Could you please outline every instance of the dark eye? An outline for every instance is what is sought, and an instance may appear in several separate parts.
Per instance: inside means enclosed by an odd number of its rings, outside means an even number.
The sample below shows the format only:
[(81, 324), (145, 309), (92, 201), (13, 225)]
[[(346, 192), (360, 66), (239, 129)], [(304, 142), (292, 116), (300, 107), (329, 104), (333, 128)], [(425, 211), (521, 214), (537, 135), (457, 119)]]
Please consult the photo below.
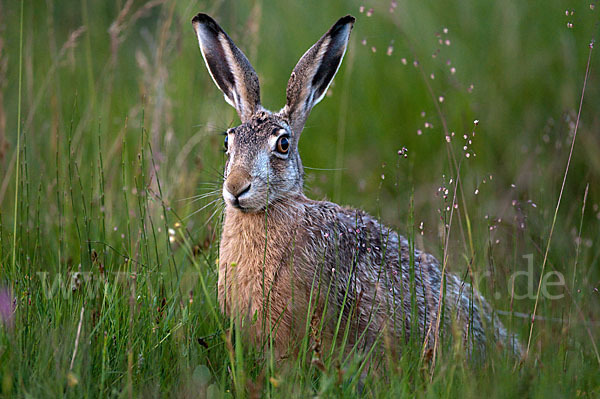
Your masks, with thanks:
[(276, 149), (279, 153), (283, 154), (287, 154), (289, 150), (289, 140), (287, 136), (281, 136), (277, 141), (276, 145)]
[(228, 150), (228, 135), (225, 135), (224, 142), (224, 151), (227, 152)]

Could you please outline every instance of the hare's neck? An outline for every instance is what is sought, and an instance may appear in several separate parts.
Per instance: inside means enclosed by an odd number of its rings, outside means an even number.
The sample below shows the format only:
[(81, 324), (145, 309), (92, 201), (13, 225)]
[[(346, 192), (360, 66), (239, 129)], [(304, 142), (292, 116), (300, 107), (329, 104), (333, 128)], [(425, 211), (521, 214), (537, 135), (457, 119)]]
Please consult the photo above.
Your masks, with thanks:
[(260, 251), (260, 259), (262, 263), (266, 246), (267, 252), (272, 253), (274, 248), (285, 248), (291, 246), (302, 212), (302, 208), (295, 208), (288, 209), (277, 207), (270, 209), (266, 212), (252, 213), (245, 213), (227, 205), (224, 224), (222, 241), (236, 249), (235, 253), (241, 258), (246, 258), (256, 251)]
[(294, 206), (293, 210), (271, 209), (266, 213), (244, 213), (227, 205), (220, 249), (219, 286), (219, 299), (222, 307), (226, 313), (230, 313), (232, 304), (236, 311), (253, 315), (255, 311), (260, 311), (264, 290), (273, 287), (278, 271), (283, 264), (288, 261), (299, 245), (300, 237), (304, 234), (303, 229), (299, 228), (303, 208)]

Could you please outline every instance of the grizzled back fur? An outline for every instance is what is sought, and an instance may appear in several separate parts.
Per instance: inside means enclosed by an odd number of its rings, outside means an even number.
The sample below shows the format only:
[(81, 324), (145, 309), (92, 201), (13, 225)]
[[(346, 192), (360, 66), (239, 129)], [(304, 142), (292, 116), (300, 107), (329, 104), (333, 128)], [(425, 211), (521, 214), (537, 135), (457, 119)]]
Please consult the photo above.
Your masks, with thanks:
[(242, 124), (227, 131), (225, 142), (228, 157), (224, 173), (223, 196), (226, 206), (220, 247), (218, 295), (223, 312), (249, 324), (251, 337), (260, 344), (271, 334), (279, 357), (298, 350), (297, 343), (309, 332), (315, 348), (334, 346), (346, 331), (347, 348), (367, 349), (378, 342), (391, 342), (392, 350), (400, 351), (403, 343), (415, 334), (422, 339), (424, 348), (433, 346), (440, 330), (458, 331), (468, 350), (475, 348), (485, 350), (487, 337), (519, 353), (520, 345), (505, 329), (483, 297), (469, 285), (452, 274), (442, 272), (439, 262), (432, 256), (418, 250), (412, 250), (407, 240), (366, 213), (329, 202), (310, 200), (303, 193), (303, 168), (298, 149), (298, 143), (305, 123), (312, 109), (324, 96), (342, 62), (355, 19), (349, 15), (341, 18), (303, 55), (292, 72), (286, 91), (286, 104), (279, 112), (271, 112), (261, 106), (258, 76), (244, 54), (216, 22), (206, 14), (199, 14), (192, 19), (204, 61), (214, 82), (238, 113)]

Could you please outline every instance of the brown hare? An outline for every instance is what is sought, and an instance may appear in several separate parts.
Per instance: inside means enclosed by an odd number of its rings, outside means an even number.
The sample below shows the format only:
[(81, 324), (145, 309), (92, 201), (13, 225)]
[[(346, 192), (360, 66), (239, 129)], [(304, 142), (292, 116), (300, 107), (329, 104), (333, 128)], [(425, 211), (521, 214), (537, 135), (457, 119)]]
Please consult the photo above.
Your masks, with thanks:
[[(467, 350), (485, 349), (487, 337), (518, 352), (519, 345), (515, 338), (511, 338), (483, 297), (469, 285), (450, 273), (443, 275), (439, 262), (432, 256), (418, 250), (412, 250), (407, 240), (362, 211), (325, 201), (310, 200), (303, 193), (303, 168), (298, 148), (301, 133), (311, 110), (324, 96), (343, 59), (355, 18), (349, 15), (341, 18), (304, 54), (292, 72), (286, 90), (287, 102), (279, 112), (271, 112), (261, 106), (258, 76), (246, 57), (217, 23), (207, 14), (197, 14), (192, 21), (206, 65), (215, 83), (239, 115), (242, 124), (226, 131), (225, 142), (227, 156), (222, 194), (226, 204), (219, 259), (218, 297), (222, 310), (247, 326), (258, 344), (270, 336), (278, 357), (297, 350), (297, 344), (308, 333), (314, 341), (328, 348), (345, 340), (346, 347), (367, 350), (373, 345), (384, 342), (401, 352), (401, 346), (413, 333), (421, 339), (423, 349), (433, 346), (439, 330), (451, 331), (464, 341)], [(445, 283), (445, 294), (439, 294)]]

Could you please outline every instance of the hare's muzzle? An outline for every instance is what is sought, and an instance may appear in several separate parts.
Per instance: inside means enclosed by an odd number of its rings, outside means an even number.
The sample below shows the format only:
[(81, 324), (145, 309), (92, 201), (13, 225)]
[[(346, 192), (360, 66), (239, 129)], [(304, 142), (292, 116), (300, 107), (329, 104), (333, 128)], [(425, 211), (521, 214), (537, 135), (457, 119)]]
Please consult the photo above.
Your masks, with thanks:
[(242, 207), (240, 204), (240, 197), (249, 191), (251, 186), (251, 176), (245, 169), (237, 168), (232, 170), (225, 181), (223, 193), (225, 200), (235, 207)]

